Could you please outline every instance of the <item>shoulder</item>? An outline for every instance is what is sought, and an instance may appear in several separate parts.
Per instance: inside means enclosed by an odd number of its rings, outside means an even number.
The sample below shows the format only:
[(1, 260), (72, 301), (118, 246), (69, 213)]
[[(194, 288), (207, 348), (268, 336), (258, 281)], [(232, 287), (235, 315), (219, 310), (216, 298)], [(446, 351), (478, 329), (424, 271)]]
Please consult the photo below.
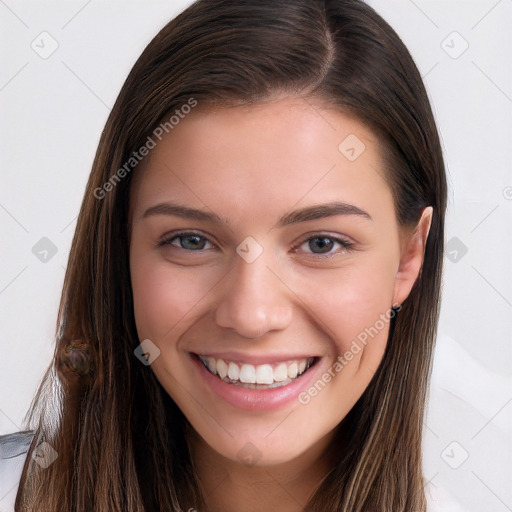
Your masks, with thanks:
[(425, 492), (427, 503), (427, 512), (465, 512), (463, 508), (458, 504), (450, 493), (432, 483), (428, 483), (425, 488)]
[(14, 504), (22, 471), (30, 445), (36, 431), (22, 431), (0, 436), (0, 512), (10, 512), (14, 511)]

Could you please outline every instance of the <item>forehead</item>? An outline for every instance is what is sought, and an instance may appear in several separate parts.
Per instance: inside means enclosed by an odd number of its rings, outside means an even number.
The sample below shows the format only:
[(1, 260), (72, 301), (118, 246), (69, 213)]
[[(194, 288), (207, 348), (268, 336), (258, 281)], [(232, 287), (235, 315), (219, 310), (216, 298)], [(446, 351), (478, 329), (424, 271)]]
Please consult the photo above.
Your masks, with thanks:
[(228, 219), (233, 209), (258, 217), (262, 215), (262, 204), (266, 212), (275, 208), (276, 214), (293, 207), (331, 201), (349, 202), (370, 212), (393, 209), (391, 192), (385, 179), (384, 168), (379, 152), (380, 143), (370, 130), (358, 120), (310, 99), (291, 97), (260, 104), (203, 110), (200, 105), (178, 122), (156, 145), (135, 174), (132, 186), (132, 213), (137, 216), (146, 208), (158, 202), (179, 200), (195, 207), (209, 207)]

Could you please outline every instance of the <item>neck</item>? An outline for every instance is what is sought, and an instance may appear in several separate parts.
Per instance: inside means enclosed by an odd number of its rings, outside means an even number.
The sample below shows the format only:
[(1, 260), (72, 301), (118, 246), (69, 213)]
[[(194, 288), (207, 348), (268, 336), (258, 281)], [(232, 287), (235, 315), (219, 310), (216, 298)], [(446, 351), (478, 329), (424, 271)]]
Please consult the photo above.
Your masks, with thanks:
[(263, 510), (278, 510), (282, 512), (302, 512), (315, 491), (334, 465), (334, 459), (327, 449), (331, 439), (327, 436), (297, 458), (278, 465), (260, 466), (248, 466), (226, 458), (216, 452), (195, 434), (190, 441), (191, 452), (209, 511), (214, 512), (259, 512)]

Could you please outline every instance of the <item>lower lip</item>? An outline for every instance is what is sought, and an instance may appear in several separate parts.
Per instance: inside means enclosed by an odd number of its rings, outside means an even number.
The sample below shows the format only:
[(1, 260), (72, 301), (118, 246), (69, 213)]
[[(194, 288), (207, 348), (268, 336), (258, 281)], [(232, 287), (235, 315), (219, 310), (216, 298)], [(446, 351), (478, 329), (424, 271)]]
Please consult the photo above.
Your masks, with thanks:
[(227, 383), (222, 380), (208, 371), (195, 354), (191, 356), (196, 365), (202, 378), (213, 392), (228, 403), (237, 408), (254, 411), (273, 411), (278, 410), (295, 401), (300, 393), (307, 388), (314, 379), (320, 369), (320, 361), (318, 361), (299, 377), (286, 385), (274, 388), (262, 389), (254, 389)]

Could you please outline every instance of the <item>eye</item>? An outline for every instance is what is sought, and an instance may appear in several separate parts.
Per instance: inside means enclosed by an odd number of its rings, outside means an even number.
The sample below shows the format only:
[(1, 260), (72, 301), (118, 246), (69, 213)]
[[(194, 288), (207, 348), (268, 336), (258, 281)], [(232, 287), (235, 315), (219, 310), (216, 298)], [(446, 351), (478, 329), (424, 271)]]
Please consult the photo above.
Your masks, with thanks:
[(303, 242), (299, 247), (300, 251), (311, 254), (324, 255), (333, 255), (340, 252), (345, 252), (351, 250), (353, 243), (345, 239), (322, 235), (319, 235), (310, 237)]
[(179, 233), (162, 239), (158, 244), (159, 247), (170, 245), (182, 249), (190, 251), (198, 251), (210, 249), (212, 248), (212, 244), (203, 236), (196, 233)]

